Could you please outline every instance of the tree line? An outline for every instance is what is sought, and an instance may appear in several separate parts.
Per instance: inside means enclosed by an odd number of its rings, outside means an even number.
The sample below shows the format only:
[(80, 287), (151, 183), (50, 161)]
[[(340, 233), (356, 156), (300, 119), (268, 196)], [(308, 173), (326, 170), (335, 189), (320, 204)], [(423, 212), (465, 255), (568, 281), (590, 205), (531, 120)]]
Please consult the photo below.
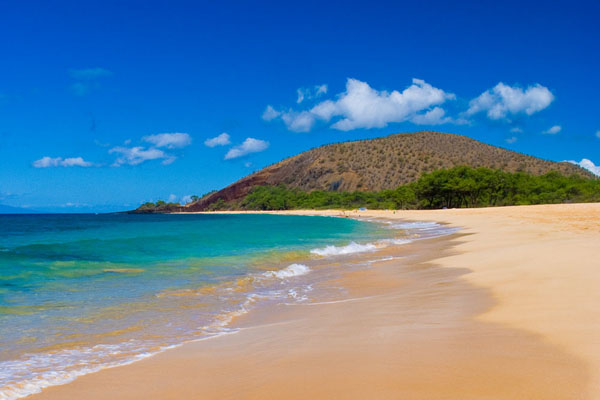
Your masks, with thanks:
[(494, 169), (461, 166), (448, 169), (443, 169), (422, 175), (417, 181), (392, 189), (375, 192), (357, 191), (353, 192), (315, 191), (307, 192), (282, 185), (276, 186), (257, 186), (242, 200), (234, 203), (218, 202), (212, 204), (210, 209), (217, 210), (233, 209), (252, 210), (321, 209), (351, 209), (363, 207), (374, 209), (421, 209), (478, 207), (600, 201), (600, 180), (583, 178), (575, 175), (565, 176), (557, 172), (550, 172), (540, 176), (536, 176), (521, 172), (512, 173)]

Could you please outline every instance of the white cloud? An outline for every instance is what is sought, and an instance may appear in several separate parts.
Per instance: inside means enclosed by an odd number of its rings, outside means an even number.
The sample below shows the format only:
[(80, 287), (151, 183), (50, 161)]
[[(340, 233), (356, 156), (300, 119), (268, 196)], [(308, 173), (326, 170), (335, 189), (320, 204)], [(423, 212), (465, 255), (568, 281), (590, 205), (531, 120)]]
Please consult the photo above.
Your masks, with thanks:
[(323, 85), (319, 85), (315, 86), (315, 94), (318, 98), (318, 96), (326, 94), (328, 90), (328, 85), (324, 84)]
[(470, 101), (469, 108), (466, 112), (467, 115), (472, 115), (486, 110), (488, 118), (495, 120), (506, 118), (510, 114), (518, 114), (523, 113), (531, 115), (548, 107), (555, 97), (548, 88), (538, 84), (531, 86), (524, 90), (516, 86), (508, 86), (501, 82), (493, 88), (486, 91), (476, 98)]
[(163, 164), (171, 164), (175, 159), (175, 157), (168, 155), (163, 151), (155, 148), (150, 148), (146, 149), (140, 146), (132, 147), (131, 148), (118, 146), (109, 150), (109, 153), (115, 153), (120, 155), (113, 164), (113, 166), (130, 165), (137, 165), (149, 160), (164, 159)]
[(192, 202), (192, 195), (186, 195), (181, 198), (180, 204), (187, 204)]
[(230, 137), (230, 135), (226, 133), (221, 133), (221, 134), (215, 137), (205, 140), (204, 143), (207, 147), (210, 147), (223, 146), (231, 144)]
[(583, 158), (580, 162), (578, 162), (571, 160), (567, 161), (569, 162), (579, 166), (589, 171), (598, 176), (600, 176), (600, 165), (595, 165), (591, 160)]
[(33, 162), (33, 166), (36, 168), (61, 167), (71, 167), (75, 166), (84, 167), (89, 167), (93, 165), (91, 162), (86, 161), (81, 157), (66, 158), (64, 159), (60, 157), (51, 158), (51, 157), (46, 156), (42, 158)]
[(596, 137), (600, 139), (600, 131), (599, 129), (596, 133)]
[(513, 136), (511, 137), (506, 139), (505, 141), (509, 144), (515, 143), (518, 140), (517, 137)]
[(558, 125), (555, 125), (550, 128), (542, 132), (544, 134), (555, 134), (559, 133), (562, 129), (562, 127)]
[(133, 165), (137, 165), (149, 160), (161, 160), (162, 165), (169, 165), (175, 161), (177, 157), (164, 149), (176, 149), (185, 147), (192, 143), (192, 137), (186, 133), (160, 133), (143, 137), (142, 140), (153, 145), (148, 147), (140, 146), (128, 146), (131, 141), (130, 139), (126, 140), (123, 146), (117, 146), (110, 149), (108, 153), (118, 155), (111, 166)]
[(522, 133), (523, 131), (523, 129), (519, 127), (514, 127), (510, 129), (510, 132), (517, 133)]
[(191, 138), (189, 134), (185, 133), (162, 133), (160, 134), (150, 135), (143, 138), (143, 140), (152, 144), (157, 147), (165, 147), (170, 149), (177, 148), (181, 148), (186, 146), (191, 143)]
[(177, 157), (170, 155), (165, 155), (165, 159), (160, 163), (164, 165), (169, 165), (173, 163), (177, 158)]
[[(434, 87), (422, 80), (413, 79), (412, 84), (401, 92), (395, 90), (391, 92), (374, 90), (365, 82), (349, 78), (346, 84), (346, 90), (338, 95), (335, 100), (326, 100), (317, 104), (309, 110), (300, 111), (290, 110), (286, 112), (275, 111), (270, 105), (263, 115), (263, 119), (270, 120), (280, 117), (289, 130), (300, 132), (307, 132), (311, 130), (317, 120), (328, 122), (340, 116), (330, 127), (344, 131), (361, 128), (381, 128), (390, 123), (408, 121), (418, 124), (464, 123), (464, 120), (455, 121), (445, 115), (445, 111), (439, 106), (447, 100), (455, 99), (455, 95)], [(314, 89), (315, 96), (325, 94), (328, 90), (324, 84)], [(299, 102), (304, 99), (299, 97)]]
[[(422, 80), (412, 79), (412, 85), (401, 92), (395, 90), (391, 92), (374, 90), (367, 83), (354, 79), (348, 79), (345, 92), (341, 94), (335, 102), (329, 100), (317, 105), (311, 111), (326, 121), (338, 115), (343, 118), (333, 124), (332, 128), (346, 131), (359, 128), (378, 128), (385, 127), (388, 123), (412, 120), (423, 122), (435, 115), (439, 116), (439, 111), (435, 111), (433, 115), (425, 116), (432, 106), (439, 105), (450, 99), (455, 99), (454, 95), (434, 87)], [(425, 114), (418, 114), (424, 110)]]
[(417, 114), (412, 117), (410, 121), (418, 125), (436, 125), (453, 122), (452, 118), (445, 116), (445, 110), (439, 107), (435, 107), (423, 114)]
[(72, 69), (68, 71), (73, 79), (84, 80), (89, 80), (112, 75), (112, 72), (106, 69), (99, 67), (94, 68), (78, 69)]
[(270, 105), (268, 105), (262, 115), (262, 119), (266, 121), (270, 121), (280, 116), (281, 112), (276, 110)]
[(174, 194), (170, 194), (168, 198), (168, 202), (176, 202), (177, 198), (178, 197)]
[(266, 150), (269, 146), (269, 142), (249, 137), (240, 145), (232, 148), (225, 154), (225, 159), (232, 159), (241, 157), (246, 155), (252, 153), (260, 152)]
[(62, 159), (61, 166), (68, 167), (76, 166), (87, 167), (92, 166), (92, 163), (84, 160), (83, 159), (82, 157), (76, 157), (72, 158), (67, 158), (63, 160)]
[(298, 89), (297, 90), (297, 96), (298, 94), (297, 102), (298, 104), (302, 102), (303, 101), (305, 96), (304, 91), (304, 90), (300, 88)]
[(288, 112), (282, 113), (281, 117), (283, 121), (289, 130), (296, 132), (309, 132), (312, 128), (315, 122), (315, 114), (307, 111), (296, 112), (294, 111), (290, 111)]
[(63, 208), (75, 208), (88, 207), (91, 205), (84, 203), (79, 203), (67, 202), (56, 206)]
[(321, 85), (317, 85), (312, 88), (301, 88), (297, 89), (297, 103), (299, 104), (305, 100), (305, 99), (309, 100), (320, 97), (328, 92), (328, 87), (325, 83)]

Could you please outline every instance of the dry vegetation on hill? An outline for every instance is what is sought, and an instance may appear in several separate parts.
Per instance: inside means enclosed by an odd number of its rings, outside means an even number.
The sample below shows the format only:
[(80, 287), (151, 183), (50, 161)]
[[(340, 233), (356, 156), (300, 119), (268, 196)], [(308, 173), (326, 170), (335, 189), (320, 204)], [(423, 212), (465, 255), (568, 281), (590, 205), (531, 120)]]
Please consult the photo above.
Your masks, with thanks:
[(227, 187), (185, 207), (189, 211), (205, 209), (207, 205), (219, 199), (226, 201), (239, 199), (248, 194), (253, 187), (260, 185), (276, 185), (283, 184), (291, 188), (298, 188), (304, 191), (320, 190), (335, 191), (376, 191), (395, 188), (401, 185), (415, 181), (424, 173), (444, 168), (450, 168), (461, 165), (498, 169), (508, 172), (522, 171), (534, 175), (540, 175), (552, 171), (557, 171), (565, 175), (575, 174), (581, 176), (592, 177), (590, 172), (569, 163), (548, 161), (486, 144), (464, 136), (454, 134), (426, 131), (421, 132), (396, 134), (381, 138), (332, 144), (319, 147), (289, 158), (265, 168), (246, 177)]
[(374, 191), (396, 187), (416, 180), (424, 173), (460, 165), (498, 169), (508, 172), (522, 171), (534, 175), (540, 175), (553, 170), (569, 175), (574, 174), (589, 176), (587, 172), (571, 164), (551, 162), (482, 143), (464, 136), (434, 132), (418, 132), (410, 134), (398, 134), (375, 139), (333, 144), (319, 147), (285, 160), (257, 173), (270, 173), (268, 184), (284, 184), (310, 191), (315, 189), (344, 191), (365, 190)]

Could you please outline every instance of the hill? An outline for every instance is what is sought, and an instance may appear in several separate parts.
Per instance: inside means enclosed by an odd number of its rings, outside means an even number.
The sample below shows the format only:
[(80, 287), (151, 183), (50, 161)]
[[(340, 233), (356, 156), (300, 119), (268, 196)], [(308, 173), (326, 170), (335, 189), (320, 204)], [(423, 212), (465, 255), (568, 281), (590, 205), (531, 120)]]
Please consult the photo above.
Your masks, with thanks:
[(510, 172), (525, 172), (529, 174), (539, 176), (551, 171), (557, 171), (564, 175), (576, 175), (584, 177), (594, 177), (588, 171), (567, 162), (552, 162), (483, 143), (461, 135), (428, 131), (412, 133), (403, 133), (372, 139), (331, 144), (312, 149), (274, 164), (243, 178), (221, 190), (212, 193), (184, 207), (180, 211), (201, 211), (220, 199), (226, 202), (238, 200), (244, 197), (256, 186), (284, 184), (288, 187), (308, 191), (319, 190), (345, 192), (356, 191), (376, 191), (395, 188), (401, 185), (416, 181), (422, 174), (440, 169), (464, 165), (474, 167), (485, 167)]

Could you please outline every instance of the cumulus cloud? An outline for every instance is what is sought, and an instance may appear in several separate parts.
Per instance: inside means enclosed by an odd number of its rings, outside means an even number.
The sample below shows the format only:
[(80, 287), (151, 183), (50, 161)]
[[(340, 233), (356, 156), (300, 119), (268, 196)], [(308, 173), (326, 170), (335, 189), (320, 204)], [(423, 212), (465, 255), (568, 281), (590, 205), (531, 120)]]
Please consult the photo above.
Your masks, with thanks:
[(510, 114), (514, 115), (523, 113), (527, 115), (531, 115), (548, 107), (555, 98), (548, 88), (538, 84), (530, 86), (526, 89), (515, 86), (508, 86), (501, 82), (494, 87), (484, 92), (476, 98), (471, 100), (466, 115), (473, 115), (480, 112), (486, 112), (489, 119), (496, 120), (505, 118)]
[(305, 96), (304, 90), (300, 88), (298, 89), (297, 90), (297, 96), (298, 94), (297, 102), (298, 104), (302, 102), (304, 100)]
[(158, 134), (146, 136), (142, 139), (145, 141), (152, 144), (157, 147), (164, 147), (169, 149), (185, 147), (191, 143), (191, 137), (186, 133), (162, 133)]
[(143, 137), (142, 140), (152, 145), (149, 146), (129, 146), (131, 139), (125, 141), (123, 146), (117, 146), (110, 149), (108, 153), (117, 155), (117, 157), (111, 166), (133, 165), (137, 165), (150, 160), (161, 160), (162, 165), (169, 165), (175, 161), (177, 157), (167, 150), (179, 149), (187, 146), (193, 141), (188, 133), (161, 133)]
[(82, 80), (88, 80), (95, 79), (103, 77), (111, 76), (112, 72), (106, 69), (99, 67), (94, 68), (74, 69), (69, 70), (69, 74), (73, 79)]
[(204, 141), (205, 146), (210, 147), (223, 146), (231, 144), (230, 137), (230, 135), (226, 133), (222, 133), (216, 137), (210, 138)]
[(72, 167), (76, 166), (83, 167), (89, 167), (93, 165), (91, 162), (86, 161), (81, 157), (66, 158), (58, 157), (53, 158), (46, 156), (42, 158), (33, 162), (33, 166), (36, 168), (61, 167)]
[[(391, 92), (374, 90), (368, 83), (349, 78), (346, 83), (346, 90), (336, 96), (336, 100), (325, 100), (317, 104), (309, 110), (299, 111), (292, 110), (284, 111), (278, 111), (269, 106), (263, 115), (263, 119), (270, 120), (280, 117), (290, 131), (307, 132), (311, 130), (317, 120), (328, 122), (335, 120), (331, 126), (332, 128), (345, 131), (361, 128), (381, 128), (386, 126), (390, 123), (408, 121), (418, 124), (440, 124), (459, 121), (454, 121), (445, 115), (445, 111), (439, 106), (446, 101), (455, 99), (455, 95), (434, 87), (421, 79), (413, 79), (412, 84), (401, 92), (395, 90)], [(326, 93), (326, 87), (324, 87), (315, 93)]]
[(510, 129), (510, 132), (517, 133), (522, 133), (523, 131), (523, 129), (519, 127), (514, 127)]
[(109, 153), (118, 155), (117, 159), (114, 161), (113, 166), (130, 165), (137, 165), (149, 160), (163, 159), (163, 164), (171, 164), (175, 159), (175, 157), (167, 154), (162, 150), (154, 148), (150, 148), (146, 149), (142, 146), (128, 147), (117, 146), (109, 150)]
[(225, 160), (237, 158), (242, 157), (251, 153), (260, 152), (266, 150), (269, 146), (269, 142), (249, 137), (240, 145), (236, 146), (232, 148), (227, 152), (225, 156)]
[(508, 138), (505, 140), (508, 144), (510, 144), (514, 143), (518, 140), (517, 137), (513, 136)]
[(440, 107), (435, 107), (423, 114), (417, 114), (410, 118), (410, 121), (418, 125), (436, 125), (453, 122), (452, 118), (445, 115), (445, 110)]
[(281, 112), (276, 110), (270, 105), (268, 105), (262, 115), (262, 119), (266, 121), (270, 121), (274, 119), (275, 119), (281, 115)]
[(299, 104), (305, 100), (309, 100), (320, 97), (328, 92), (328, 87), (325, 83), (321, 85), (317, 85), (312, 88), (301, 88), (297, 89), (297, 103)]
[(180, 204), (184, 204), (184, 205), (192, 202), (193, 200), (192, 195), (184, 195), (186, 196), (182, 196), (180, 203)]
[(315, 94), (317, 97), (321, 95), (326, 94), (328, 90), (328, 85), (324, 84), (320, 85), (317, 85), (315, 88)]
[(290, 111), (288, 112), (282, 113), (281, 117), (287, 128), (292, 131), (297, 132), (309, 132), (312, 128), (315, 122), (315, 114), (308, 111), (294, 112), (296, 111)]
[(551, 135), (559, 133), (562, 129), (562, 127), (558, 125), (555, 125), (550, 128), (542, 132), (544, 134), (551, 134)]
[(585, 158), (578, 162), (571, 160), (567, 161), (569, 162), (579, 166), (589, 171), (598, 176), (600, 176), (600, 165), (596, 165), (590, 160)]
[[(333, 124), (332, 128), (346, 131), (359, 128), (381, 128), (392, 122), (399, 122), (411, 120), (421, 122), (436, 116), (439, 117), (439, 109), (428, 116), (424, 116), (432, 106), (439, 105), (450, 99), (455, 99), (454, 95), (434, 87), (420, 79), (412, 79), (412, 85), (400, 92), (395, 90), (391, 92), (374, 90), (367, 83), (354, 79), (348, 79), (345, 92), (340, 95), (336, 101), (328, 100), (314, 107), (312, 112), (322, 119), (328, 121), (334, 117), (338, 116), (342, 118)], [(425, 111), (424, 115), (419, 113)]]

